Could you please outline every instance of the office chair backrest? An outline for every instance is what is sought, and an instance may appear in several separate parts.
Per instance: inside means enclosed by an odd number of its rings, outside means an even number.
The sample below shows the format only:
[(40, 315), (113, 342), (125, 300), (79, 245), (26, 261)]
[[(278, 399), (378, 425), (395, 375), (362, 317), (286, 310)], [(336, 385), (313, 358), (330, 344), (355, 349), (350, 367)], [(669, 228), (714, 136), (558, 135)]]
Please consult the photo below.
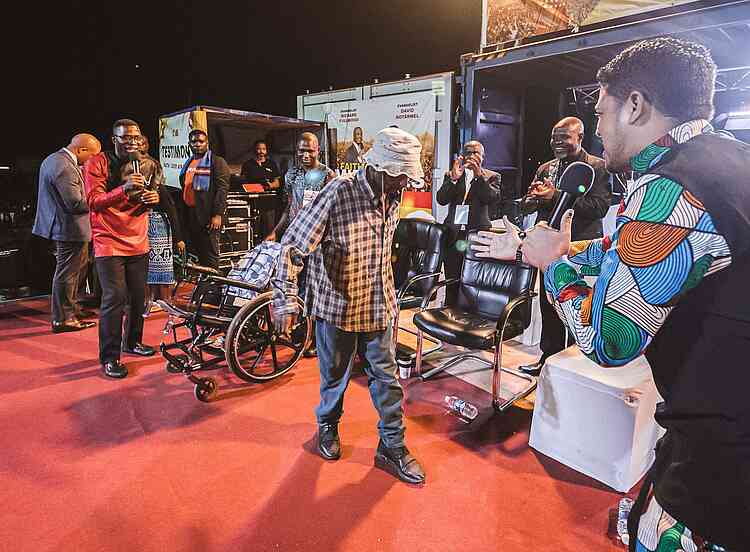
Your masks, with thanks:
[(514, 262), (502, 261), (476, 257), (470, 247), (466, 250), (462, 269), (457, 302), (457, 308), (464, 311), (479, 314), (487, 319), (498, 320), (507, 303), (514, 298), (533, 290), (536, 278), (537, 269), (527, 265), (518, 265)]
[[(416, 275), (440, 271), (443, 258), (447, 231), (444, 225), (437, 223), (413, 219), (400, 219), (393, 239), (394, 277), (396, 289), (400, 288), (406, 281)], [(426, 295), (430, 288), (436, 284), (438, 276), (417, 281), (409, 290), (407, 294), (421, 296)]]

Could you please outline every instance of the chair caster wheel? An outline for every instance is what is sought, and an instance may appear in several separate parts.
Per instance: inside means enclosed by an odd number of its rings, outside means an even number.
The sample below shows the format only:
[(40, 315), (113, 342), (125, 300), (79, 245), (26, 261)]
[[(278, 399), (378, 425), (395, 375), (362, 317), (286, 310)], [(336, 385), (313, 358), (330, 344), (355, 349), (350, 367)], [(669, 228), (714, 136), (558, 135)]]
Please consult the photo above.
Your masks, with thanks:
[(216, 381), (214, 379), (209, 377), (210, 378), (202, 378), (199, 384), (196, 384), (194, 389), (195, 398), (202, 402), (208, 402), (215, 396), (217, 389)]

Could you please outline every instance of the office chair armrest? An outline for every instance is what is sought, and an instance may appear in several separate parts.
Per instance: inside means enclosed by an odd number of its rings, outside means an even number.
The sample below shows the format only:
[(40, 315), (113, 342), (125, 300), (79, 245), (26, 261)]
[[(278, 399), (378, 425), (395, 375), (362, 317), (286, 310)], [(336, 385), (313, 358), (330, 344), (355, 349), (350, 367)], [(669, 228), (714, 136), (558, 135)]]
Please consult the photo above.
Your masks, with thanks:
[(433, 295), (436, 294), (438, 289), (442, 287), (458, 283), (460, 282), (460, 278), (450, 278), (439, 282), (432, 287), (424, 297), (420, 310), (425, 310), (429, 304), (432, 299)]
[(426, 279), (440, 276), (441, 272), (430, 272), (432, 273), (418, 274), (407, 280), (399, 289), (397, 293), (397, 300), (400, 301), (412, 285), (419, 281)]
[(498, 319), (496, 328), (502, 339), (502, 333), (504, 332), (505, 326), (513, 310), (517, 307), (533, 299), (538, 294), (535, 292), (530, 292), (516, 297), (507, 303), (501, 314), (500, 318)]

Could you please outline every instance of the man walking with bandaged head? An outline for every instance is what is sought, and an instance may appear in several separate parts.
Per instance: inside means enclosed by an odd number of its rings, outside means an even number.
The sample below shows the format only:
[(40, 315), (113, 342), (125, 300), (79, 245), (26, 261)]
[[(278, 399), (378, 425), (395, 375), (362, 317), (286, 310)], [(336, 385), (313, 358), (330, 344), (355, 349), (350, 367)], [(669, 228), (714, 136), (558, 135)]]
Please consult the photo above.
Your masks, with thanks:
[(294, 298), (297, 292), (296, 280), (306, 258), (308, 271), (305, 294), (306, 313), (316, 319), (316, 341), (321, 380), (320, 389), (321, 400), (316, 412), (318, 424), (318, 452), (326, 460), (337, 460), (342, 455), (338, 427), (343, 411), (344, 394), (351, 377), (352, 359), (357, 349), (365, 356), (369, 390), (380, 419), (378, 425), (380, 438), (375, 457), (376, 465), (408, 483), (421, 484), (425, 479), (424, 470), (404, 445), (403, 391), (397, 379), (392, 332), (397, 306), (391, 262), (391, 245), (398, 218), (401, 191), (410, 180), (422, 179), (424, 175), (421, 165), (421, 145), (417, 138), (399, 128), (386, 128), (377, 134), (373, 148), (365, 155), (366, 166), (355, 173), (337, 178), (324, 187), (308, 206), (300, 211), (281, 238), (282, 251), (273, 285), (275, 322), (278, 332), (288, 333), (295, 316), (299, 315)]

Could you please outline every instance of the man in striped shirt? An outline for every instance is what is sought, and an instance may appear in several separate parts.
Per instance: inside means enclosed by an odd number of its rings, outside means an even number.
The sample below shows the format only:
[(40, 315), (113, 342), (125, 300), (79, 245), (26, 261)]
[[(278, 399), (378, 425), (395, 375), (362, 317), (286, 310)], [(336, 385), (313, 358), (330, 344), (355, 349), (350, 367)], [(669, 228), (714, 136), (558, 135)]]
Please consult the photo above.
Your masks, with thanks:
[(352, 356), (359, 349), (365, 357), (370, 393), (380, 417), (379, 426), (380, 440), (375, 458), (376, 465), (408, 483), (421, 484), (426, 478), (421, 466), (404, 445), (403, 391), (396, 377), (392, 331), (397, 305), (390, 259), (392, 239), (398, 220), (400, 193), (410, 179), (418, 180), (424, 176), (421, 164), (421, 145), (416, 137), (398, 128), (387, 128), (378, 133), (373, 147), (366, 156), (366, 167), (356, 173), (335, 179), (321, 190), (309, 206), (302, 209), (287, 229), (281, 241), (282, 250), (273, 284), (275, 324), (279, 332), (288, 333), (296, 313), (297, 276), (306, 257), (308, 271), (305, 294), (306, 311), (316, 319), (316, 341), (321, 378), (321, 400), (316, 412), (318, 424), (318, 451), (325, 460), (337, 460), (341, 454), (338, 425), (342, 413), (343, 397), (351, 375)]

